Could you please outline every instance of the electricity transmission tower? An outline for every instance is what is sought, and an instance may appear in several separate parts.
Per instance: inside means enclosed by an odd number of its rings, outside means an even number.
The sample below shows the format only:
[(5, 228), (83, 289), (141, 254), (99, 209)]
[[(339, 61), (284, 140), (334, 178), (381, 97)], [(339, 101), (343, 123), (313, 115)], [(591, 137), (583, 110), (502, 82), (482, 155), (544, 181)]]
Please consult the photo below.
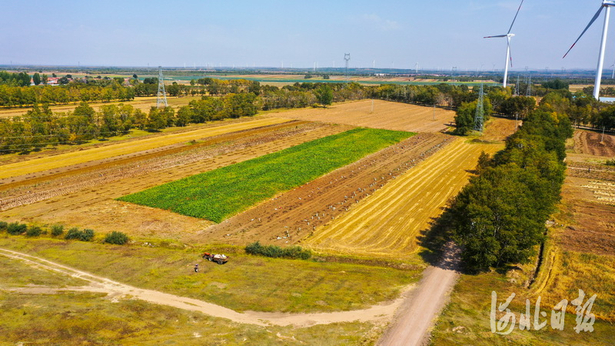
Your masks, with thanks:
[(159, 66), (158, 84), (157, 101), (156, 107), (160, 109), (163, 104), (165, 108), (166, 107), (168, 106), (165, 89), (163, 76), (161, 66)]
[(348, 73), (350, 57), (350, 53), (346, 53), (344, 54), (345, 66), (345, 74), (346, 82), (347, 84), (349, 80)]
[(481, 84), (478, 101), (477, 102), (476, 112), (474, 122), (475, 126), (475, 130), (481, 132), (483, 131), (484, 119), (484, 113), (483, 102), (484, 98), (483, 85), (481, 82)]

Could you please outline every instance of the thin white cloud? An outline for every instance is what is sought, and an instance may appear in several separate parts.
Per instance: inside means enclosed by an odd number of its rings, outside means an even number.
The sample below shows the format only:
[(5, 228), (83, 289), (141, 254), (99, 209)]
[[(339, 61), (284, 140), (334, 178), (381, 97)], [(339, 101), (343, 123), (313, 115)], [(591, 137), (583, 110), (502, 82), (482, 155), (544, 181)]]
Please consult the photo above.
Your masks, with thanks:
[(382, 31), (390, 31), (399, 30), (403, 27), (396, 21), (387, 19), (384, 19), (379, 16), (375, 14), (365, 14), (360, 18), (360, 22), (363, 24)]

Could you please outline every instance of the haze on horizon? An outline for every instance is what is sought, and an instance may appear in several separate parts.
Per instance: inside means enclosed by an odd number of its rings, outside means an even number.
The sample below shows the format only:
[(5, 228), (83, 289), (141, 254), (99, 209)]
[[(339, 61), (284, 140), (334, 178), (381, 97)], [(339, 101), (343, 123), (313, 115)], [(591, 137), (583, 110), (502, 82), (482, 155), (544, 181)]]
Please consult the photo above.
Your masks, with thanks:
[[(0, 64), (40, 65), (125, 66), (162, 66), (311, 67), (316, 63), (321, 67), (342, 67), (344, 53), (351, 53), (350, 66), (358, 68), (375, 66), (381, 68), (413, 68), (450, 70), (454, 65), (460, 71), (504, 69), (506, 39), (484, 39), (483, 36), (505, 34), (521, 1), (514, 0), (490, 1), (485, 0), (428, 2), (413, 0), (404, 2), (384, 0), (376, 4), (368, 0), (294, 2), (275, 0), (256, 2), (245, 0), (210, 2), (194, 0), (166, 1), (47, 1), (39, 0), (20, 2), (2, 0), (6, 15), (0, 25)], [(603, 17), (599, 18), (565, 60), (562, 56), (601, 5), (601, 1), (563, 0), (559, 2), (526, 0), (512, 32), (517, 35), (512, 39), (513, 70), (536, 69), (595, 69)], [(611, 27), (604, 69), (609, 69), (615, 60), (615, 24)]]

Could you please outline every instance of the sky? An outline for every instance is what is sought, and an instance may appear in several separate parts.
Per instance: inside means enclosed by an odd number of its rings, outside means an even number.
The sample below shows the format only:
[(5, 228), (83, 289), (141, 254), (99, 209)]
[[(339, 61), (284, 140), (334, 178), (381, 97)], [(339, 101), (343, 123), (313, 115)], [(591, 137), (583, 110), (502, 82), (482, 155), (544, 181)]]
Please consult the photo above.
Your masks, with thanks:
[[(195, 66), (262, 67), (344, 67), (344, 53), (351, 53), (350, 67), (409, 68), (430, 69), (468, 71), (504, 69), (507, 39), (483, 39), (488, 35), (506, 34), (521, 0), (409, 0), (401, 1), (379, 0), (305, 0), (228, 0), (222, 1), (200, 0), (121, 0), (74, 0), (0, 0), (3, 16), (0, 22), (0, 65), (160, 66), (169, 67)], [(525, 0), (514, 26), (511, 44), (514, 70), (526, 70), (595, 69), (604, 19), (604, 13), (593, 25), (565, 60), (561, 58), (600, 7), (602, 0)], [(615, 22), (609, 30), (605, 68), (610, 68), (615, 62)]]

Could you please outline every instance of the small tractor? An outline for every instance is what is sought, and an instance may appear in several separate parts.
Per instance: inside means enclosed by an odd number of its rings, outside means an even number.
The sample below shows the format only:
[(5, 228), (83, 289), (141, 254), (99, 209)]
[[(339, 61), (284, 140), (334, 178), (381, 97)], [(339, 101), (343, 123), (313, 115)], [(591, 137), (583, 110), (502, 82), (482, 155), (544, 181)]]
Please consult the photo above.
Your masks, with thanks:
[(223, 264), (227, 263), (229, 257), (223, 254), (211, 254), (206, 252), (202, 254), (203, 259), (205, 259), (215, 262), (219, 264)]

